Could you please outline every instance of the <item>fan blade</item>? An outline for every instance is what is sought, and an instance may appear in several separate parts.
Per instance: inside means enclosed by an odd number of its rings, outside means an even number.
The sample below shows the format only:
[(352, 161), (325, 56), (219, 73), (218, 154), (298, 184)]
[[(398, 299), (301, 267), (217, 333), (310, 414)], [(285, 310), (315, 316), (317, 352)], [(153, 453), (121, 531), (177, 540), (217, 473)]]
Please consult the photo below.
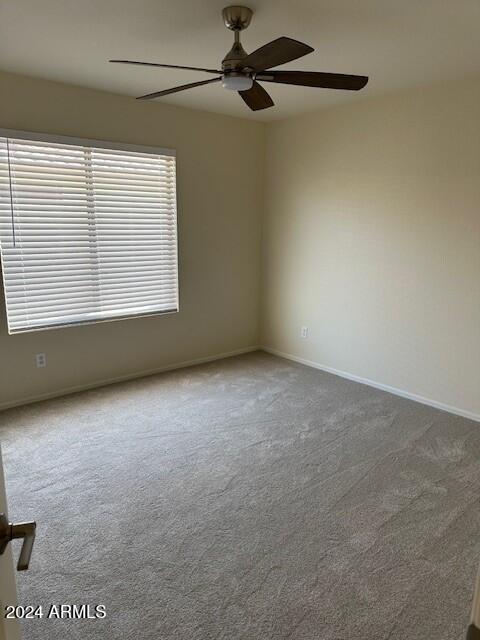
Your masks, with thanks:
[(249, 67), (257, 71), (261, 71), (295, 60), (315, 50), (312, 47), (288, 37), (281, 37), (261, 47), (250, 54), (242, 60), (243, 67)]
[(217, 82), (221, 80), (221, 77), (217, 77), (212, 79), (191, 83), (160, 91), (144, 95), (136, 98), (139, 100), (146, 100), (153, 99), (159, 97), (168, 95), (192, 88), (199, 86)]
[(239, 94), (250, 109), (254, 111), (260, 110), (274, 106), (274, 102), (270, 96), (262, 86), (258, 82), (254, 81), (252, 88), (248, 90), (238, 92)]
[(293, 71), (269, 71), (266, 73), (257, 74), (256, 78), (262, 81), (304, 86), (311, 87), (350, 90), (360, 90), (366, 85), (369, 77), (343, 74), (315, 72)]
[(146, 66), (186, 70), (206, 72), (215, 74), (222, 73), (222, 70), (217, 70), (201, 68), (185, 66), (174, 65), (146, 62), (126, 60), (121, 60), (113, 59), (108, 62), (115, 63), (126, 64)]

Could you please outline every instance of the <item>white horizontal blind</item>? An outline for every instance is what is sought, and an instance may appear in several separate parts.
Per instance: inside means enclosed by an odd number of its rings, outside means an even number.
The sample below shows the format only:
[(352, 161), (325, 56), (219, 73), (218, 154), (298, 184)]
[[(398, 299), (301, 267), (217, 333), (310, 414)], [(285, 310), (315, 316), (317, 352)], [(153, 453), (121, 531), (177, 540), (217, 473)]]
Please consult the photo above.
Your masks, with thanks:
[(28, 139), (0, 137), (0, 244), (9, 333), (50, 327), (178, 310), (176, 191), (175, 157), (170, 155)]

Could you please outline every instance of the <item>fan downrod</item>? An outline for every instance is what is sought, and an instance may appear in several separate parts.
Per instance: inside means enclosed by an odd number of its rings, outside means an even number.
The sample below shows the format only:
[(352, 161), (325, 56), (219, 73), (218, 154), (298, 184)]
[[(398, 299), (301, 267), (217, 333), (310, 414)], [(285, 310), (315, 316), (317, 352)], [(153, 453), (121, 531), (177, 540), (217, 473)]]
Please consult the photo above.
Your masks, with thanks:
[(248, 56), (240, 41), (240, 32), (247, 28), (250, 24), (253, 13), (251, 9), (247, 7), (234, 5), (224, 8), (222, 12), (222, 16), (226, 27), (234, 32), (234, 44), (222, 61), (222, 68), (223, 72), (231, 73), (236, 72), (241, 72), (243, 66), (241, 61)]
[(253, 12), (249, 7), (234, 5), (226, 7), (222, 10), (222, 15), (225, 26), (232, 31), (241, 31), (247, 28), (250, 24), (252, 18)]

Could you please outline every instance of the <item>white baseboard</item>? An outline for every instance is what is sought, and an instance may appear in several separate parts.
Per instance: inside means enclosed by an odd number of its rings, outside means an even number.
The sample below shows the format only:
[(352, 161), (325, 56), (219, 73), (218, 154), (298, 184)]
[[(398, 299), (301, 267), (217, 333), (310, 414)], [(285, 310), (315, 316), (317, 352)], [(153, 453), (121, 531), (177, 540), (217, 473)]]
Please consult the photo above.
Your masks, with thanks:
[(46, 393), (24, 398), (11, 402), (0, 403), (0, 411), (11, 408), (100, 387), (183, 368), (227, 358), (259, 350), (293, 361), (363, 384), (448, 412), (453, 414), (480, 422), (480, 414), (474, 413), (384, 384), (302, 358), (265, 346), (255, 345), (227, 352), (221, 353), (163, 366), (158, 368), (140, 371), (111, 378), (98, 380), (92, 383), (68, 387)]
[(463, 417), (480, 422), (480, 414), (478, 414), (443, 403), (384, 384), (365, 378), (302, 358), (265, 346), (261, 346), (260, 349), (268, 353), (318, 369), (334, 375), (376, 388), (404, 398), (408, 399)]
[(11, 408), (66, 395), (130, 380), (188, 367), (235, 356), (259, 350), (261, 348), (255, 345), (227, 352), (198, 358), (190, 360), (163, 366), (154, 369), (139, 371), (112, 378), (98, 380), (94, 382), (85, 384), (68, 387), (46, 393), (24, 398), (11, 402), (0, 403), (0, 411)]

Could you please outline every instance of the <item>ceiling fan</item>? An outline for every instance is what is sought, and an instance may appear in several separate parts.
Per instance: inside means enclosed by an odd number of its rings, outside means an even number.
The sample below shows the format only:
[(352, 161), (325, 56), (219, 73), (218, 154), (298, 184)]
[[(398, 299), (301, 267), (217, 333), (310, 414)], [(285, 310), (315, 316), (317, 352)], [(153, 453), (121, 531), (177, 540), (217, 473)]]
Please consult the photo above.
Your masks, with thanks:
[(254, 111), (268, 108), (274, 105), (271, 97), (258, 81), (313, 87), (359, 91), (368, 83), (368, 77), (344, 74), (303, 71), (293, 71), (271, 70), (272, 68), (297, 59), (313, 51), (312, 47), (288, 37), (280, 37), (249, 54), (245, 52), (240, 41), (240, 32), (249, 26), (253, 13), (250, 8), (242, 6), (230, 6), (223, 9), (222, 14), (225, 26), (234, 32), (234, 44), (223, 60), (221, 66), (221, 70), (184, 66), (127, 60), (110, 60), (110, 62), (117, 63), (199, 71), (217, 75), (217, 77), (147, 94), (136, 98), (140, 100), (148, 100), (168, 95), (191, 88), (221, 81), (225, 89), (236, 90), (250, 109)]

